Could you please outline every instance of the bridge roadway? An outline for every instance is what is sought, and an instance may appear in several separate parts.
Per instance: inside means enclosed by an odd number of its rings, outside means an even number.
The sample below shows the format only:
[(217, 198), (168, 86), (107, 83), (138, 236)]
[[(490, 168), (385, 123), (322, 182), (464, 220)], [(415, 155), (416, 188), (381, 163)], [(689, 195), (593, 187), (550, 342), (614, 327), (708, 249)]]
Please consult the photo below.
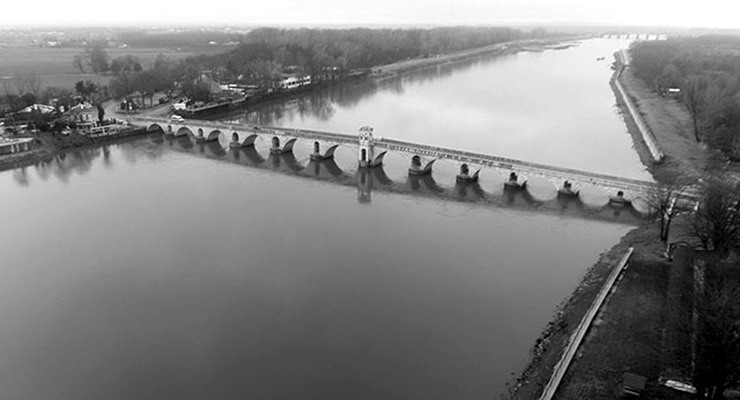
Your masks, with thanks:
[[(566, 180), (583, 184), (587, 184), (645, 195), (656, 184), (649, 182), (566, 168), (477, 153), (377, 137), (374, 140), (374, 146), (393, 151), (398, 151), (438, 159), (446, 159), (464, 163), (513, 171), (525, 177), (533, 175), (562, 181)], [(144, 125), (150, 130), (155, 124), (167, 132), (169, 126), (174, 133), (185, 127), (193, 134), (199, 129), (210, 132), (204, 137), (216, 140), (219, 134), (224, 134), (228, 138), (232, 132), (248, 132), (252, 134), (277, 136), (330, 142), (358, 146), (358, 135), (310, 130), (267, 126), (260, 127), (201, 120), (187, 119), (180, 122), (164, 118), (134, 117), (128, 119), (130, 124)]]

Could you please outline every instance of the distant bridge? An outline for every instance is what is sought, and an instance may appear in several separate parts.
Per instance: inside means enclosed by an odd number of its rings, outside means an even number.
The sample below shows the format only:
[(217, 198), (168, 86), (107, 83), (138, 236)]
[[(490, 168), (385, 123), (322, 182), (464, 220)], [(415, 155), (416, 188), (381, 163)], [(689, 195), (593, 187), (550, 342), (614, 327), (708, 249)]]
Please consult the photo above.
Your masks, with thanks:
[(666, 40), (669, 36), (665, 34), (653, 33), (631, 33), (612, 31), (610, 32), (602, 33), (600, 37), (607, 38), (625, 39), (646, 40)]
[[(314, 152), (310, 157), (315, 160), (332, 159), (337, 146), (344, 145), (358, 149), (358, 166), (371, 168), (382, 165), (385, 154), (389, 151), (395, 151), (413, 154), (412, 164), (409, 170), (410, 174), (418, 175), (431, 174), (433, 165), (436, 160), (445, 159), (461, 163), (467, 172), (468, 165), (501, 169), (525, 176), (538, 176), (558, 183), (566, 181), (577, 186), (586, 184), (624, 192), (634, 195), (645, 195), (655, 188), (655, 184), (650, 182), (601, 174), (489, 155), (377, 137), (372, 136), (372, 128), (367, 127), (361, 128), (359, 135), (354, 135), (310, 130), (273, 127), (263, 127), (190, 119), (179, 121), (163, 118), (138, 117), (133, 116), (128, 119), (130, 124), (146, 126), (149, 131), (162, 130), (166, 135), (181, 136), (188, 135), (197, 141), (217, 141), (222, 135), (231, 141), (230, 147), (251, 147), (259, 136), (268, 136), (271, 141), (270, 153), (291, 153), (297, 140), (308, 140), (314, 142)], [(319, 151), (322, 143), (327, 147), (323, 153)], [(384, 150), (376, 155), (376, 149)], [(479, 170), (472, 177), (477, 178)], [(426, 160), (422, 167), (422, 159)]]

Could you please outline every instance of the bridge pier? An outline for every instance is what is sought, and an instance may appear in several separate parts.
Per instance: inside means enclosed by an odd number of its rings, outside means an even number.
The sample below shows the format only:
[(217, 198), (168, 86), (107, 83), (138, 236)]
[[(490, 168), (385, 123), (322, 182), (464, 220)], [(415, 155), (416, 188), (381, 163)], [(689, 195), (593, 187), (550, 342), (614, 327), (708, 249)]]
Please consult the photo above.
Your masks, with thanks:
[(233, 132), (231, 142), (229, 143), (229, 147), (233, 148), (248, 147), (253, 146), (255, 141), (258, 137), (258, 135), (254, 133), (248, 136), (242, 141), (240, 143), (240, 136), (238, 132)]
[(320, 143), (316, 140), (313, 145), (313, 151), (311, 155), (310, 156), (310, 160), (317, 161), (323, 160), (324, 158), (322, 154), (320, 152)]
[(328, 148), (325, 153), (322, 154), (320, 150), (320, 143), (316, 140), (313, 145), (313, 151), (310, 156), (310, 160), (314, 161), (318, 161), (329, 160), (334, 158), (334, 154), (339, 145), (333, 145)]
[(631, 206), (632, 202), (630, 199), (624, 197), (624, 192), (620, 190), (619, 190), (616, 195), (609, 198), (609, 205), (619, 207), (627, 207)]
[(195, 142), (197, 143), (201, 143), (206, 141), (206, 138), (204, 137), (204, 133), (202, 128), (198, 128), (197, 132), (197, 136), (195, 138)]
[(503, 184), (505, 189), (516, 190), (527, 188), (526, 187), (527, 182), (525, 181), (521, 183), (518, 182), (518, 176), (515, 172), (511, 172), (509, 175), (509, 180)]
[(289, 139), (285, 144), (285, 145), (281, 147), (280, 138), (275, 135), (272, 139), (270, 151), (271, 154), (280, 154), (291, 153), (293, 149), (294, 145), (297, 140), (296, 138)]
[(477, 182), (480, 169), (479, 169), (471, 176), (469, 173), (469, 169), (468, 165), (464, 163), (460, 167), (460, 173), (456, 177), (456, 182), (461, 183), (468, 183)]
[(579, 191), (573, 191), (572, 188), (572, 183), (567, 180), (565, 180), (562, 187), (558, 189), (557, 196), (560, 197), (571, 198), (578, 197), (579, 195)]
[(411, 162), (411, 165), (408, 170), (408, 175), (425, 175), (430, 174), (432, 170), (432, 166), (436, 159), (429, 162), (422, 168), (421, 157), (417, 155), (413, 155)]
[(282, 152), (282, 148), (280, 145), (280, 139), (276, 136), (275, 135), (272, 139), (270, 151), (271, 154), (281, 154)]

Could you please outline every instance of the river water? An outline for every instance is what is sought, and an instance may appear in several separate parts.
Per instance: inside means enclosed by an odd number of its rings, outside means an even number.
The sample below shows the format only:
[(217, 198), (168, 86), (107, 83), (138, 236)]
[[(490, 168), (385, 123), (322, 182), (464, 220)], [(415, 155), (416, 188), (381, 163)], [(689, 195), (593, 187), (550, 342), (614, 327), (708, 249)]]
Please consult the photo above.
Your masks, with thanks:
[[(505, 391), (505, 383), (527, 363), (531, 346), (557, 306), (573, 291), (589, 266), (632, 227), (624, 222), (581, 218), (524, 208), (494, 207), (487, 203), (450, 201), (441, 196), (398, 190), (374, 190), (369, 200), (356, 185), (351, 153), (338, 153), (337, 173), (310, 178), (306, 150), (297, 150), (295, 159), (268, 157), (264, 143), (239, 157), (216, 144), (201, 145), (153, 136), (114, 145), (70, 152), (38, 165), (0, 173), (0, 321), (0, 385), (3, 399), (366, 399), (488, 399)], [(335, 90), (355, 93), (352, 98), (325, 96), (327, 115), (298, 111), (288, 104), (283, 113), (261, 111), (272, 123), (354, 132), (362, 112), (386, 136), (582, 168), (592, 160), (595, 170), (626, 176), (644, 177), (617, 111), (608, 83), (611, 70), (593, 54), (608, 56), (620, 43), (598, 39), (568, 50), (518, 54), (415, 73), (371, 88), (363, 84)], [(562, 106), (540, 98), (553, 87), (530, 93), (528, 109), (497, 109), (489, 98), (504, 90), (523, 100), (532, 84), (514, 81), (526, 71), (545, 71), (537, 63), (553, 64), (547, 79), (539, 75), (531, 79), (571, 88), (585, 98), (577, 115), (564, 116), (546, 108)], [(404, 179), (405, 158), (399, 156), (388, 165), (388, 174), (395, 182)], [(559, 135), (534, 149), (532, 135)], [(447, 86), (448, 100), (430, 95)], [(444, 174), (438, 180), (442, 191), (451, 190)], [(571, 73), (562, 68), (563, 58), (571, 59)], [(482, 81), (469, 78), (470, 73), (491, 77)], [(504, 82), (522, 90), (495, 87)], [(467, 90), (472, 99), (459, 104)]]

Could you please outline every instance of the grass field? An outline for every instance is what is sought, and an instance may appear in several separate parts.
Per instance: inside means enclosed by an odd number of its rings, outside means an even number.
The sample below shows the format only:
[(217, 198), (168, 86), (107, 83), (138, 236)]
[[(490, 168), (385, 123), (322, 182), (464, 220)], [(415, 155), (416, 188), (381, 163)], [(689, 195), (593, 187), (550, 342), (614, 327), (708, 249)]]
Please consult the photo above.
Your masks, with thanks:
[[(72, 64), (73, 57), (83, 51), (79, 48), (46, 48), (26, 46), (0, 46), (0, 81), (13, 79), (13, 75), (31, 73), (35, 74), (41, 78), (42, 87), (57, 86), (69, 88), (73, 87), (75, 82), (84, 79), (89, 79), (97, 83), (107, 83), (112, 77), (90, 74), (81, 74)], [(140, 59), (144, 68), (150, 67), (159, 54), (163, 54), (171, 60), (176, 61), (189, 56), (205, 54), (213, 54), (229, 50), (224, 47), (199, 47), (179, 51), (175, 49), (167, 48), (132, 49), (110, 49), (106, 50), (111, 59), (125, 55), (133, 55)]]

